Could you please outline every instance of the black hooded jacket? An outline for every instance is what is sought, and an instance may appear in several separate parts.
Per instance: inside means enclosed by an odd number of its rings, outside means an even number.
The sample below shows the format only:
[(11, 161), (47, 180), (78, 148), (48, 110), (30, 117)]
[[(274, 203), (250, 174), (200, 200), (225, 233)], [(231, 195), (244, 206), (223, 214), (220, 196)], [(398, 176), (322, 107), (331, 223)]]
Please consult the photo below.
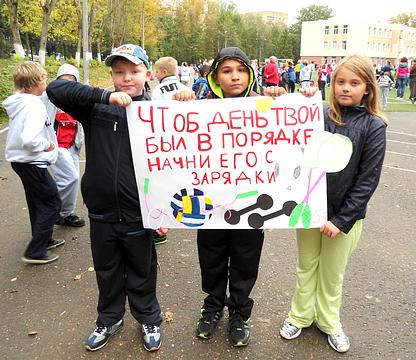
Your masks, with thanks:
[(365, 106), (343, 107), (342, 117), (344, 124), (339, 126), (328, 118), (328, 107), (324, 108), (325, 122), (325, 130), (332, 133), (337, 133), (346, 136), (352, 141), (353, 151), (348, 165), (339, 172), (327, 174), (327, 195), (328, 219), (344, 233), (348, 233), (357, 220), (365, 218), (368, 202), (376, 189), (380, 179), (386, 147), (386, 124), (380, 119), (368, 113)]
[[(104, 222), (135, 222), (141, 220), (139, 197), (136, 183), (129, 136), (126, 112), (125, 108), (109, 104), (110, 92), (105, 90), (84, 85), (75, 82), (63, 80), (55, 80), (48, 85), (47, 94), (52, 103), (72, 116), (82, 124), (85, 132), (86, 158), (86, 167), (81, 183), (81, 191), (91, 219)], [(132, 99), (135, 101), (150, 100), (149, 94), (145, 93)]]

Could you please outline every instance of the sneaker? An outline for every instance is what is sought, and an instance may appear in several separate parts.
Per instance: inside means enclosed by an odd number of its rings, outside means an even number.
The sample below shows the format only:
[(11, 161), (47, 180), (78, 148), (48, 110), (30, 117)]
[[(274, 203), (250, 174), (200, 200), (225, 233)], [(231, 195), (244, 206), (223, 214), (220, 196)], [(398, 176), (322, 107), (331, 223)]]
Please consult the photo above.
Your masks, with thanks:
[(123, 327), (123, 318), (115, 324), (109, 327), (97, 326), (85, 342), (85, 348), (91, 351), (95, 351), (105, 346), (109, 340), (111, 336), (115, 334), (119, 330)]
[(42, 258), (37, 259), (33, 258), (30, 258), (24, 255), (21, 259), (24, 263), (31, 264), (38, 264), (36, 265), (46, 264), (54, 261), (58, 259), (59, 257), (59, 255), (51, 253), (52, 252), (47, 251), (46, 255)]
[(143, 337), (144, 343), (144, 347), (147, 351), (151, 352), (156, 351), (160, 348), (161, 344), (161, 338), (160, 327), (156, 325), (143, 324), (142, 327)]
[(47, 250), (49, 250), (60, 246), (64, 244), (65, 242), (65, 240), (63, 239), (52, 239), (52, 240), (48, 242), (47, 246)]
[(235, 313), (230, 317), (229, 324), (229, 339), (232, 346), (236, 347), (247, 346), (249, 341), (250, 335), (250, 328), (247, 323), (239, 313)]
[(61, 217), (57, 220), (56, 224), (59, 225), (64, 225), (74, 227), (81, 227), (85, 225), (85, 220), (74, 214), (70, 214), (69, 216), (65, 217)]
[(350, 344), (349, 339), (345, 333), (341, 331), (342, 332), (332, 335), (328, 335), (328, 342), (332, 348), (336, 351), (340, 353), (343, 353), (348, 351), (350, 347)]
[(155, 231), (153, 231), (153, 238), (155, 245), (162, 244), (167, 242), (167, 238), (166, 234), (161, 235), (159, 234)]
[(288, 319), (286, 319), (283, 324), (280, 330), (280, 335), (284, 338), (288, 340), (294, 339), (295, 338), (299, 336), (302, 330), (303, 329), (299, 328), (288, 321)]
[(212, 338), (213, 335), (218, 323), (222, 316), (222, 312), (218, 311), (216, 312), (206, 312), (202, 307), (201, 312), (202, 316), (199, 320), (197, 324), (197, 337), (198, 337), (202, 339), (208, 339)]

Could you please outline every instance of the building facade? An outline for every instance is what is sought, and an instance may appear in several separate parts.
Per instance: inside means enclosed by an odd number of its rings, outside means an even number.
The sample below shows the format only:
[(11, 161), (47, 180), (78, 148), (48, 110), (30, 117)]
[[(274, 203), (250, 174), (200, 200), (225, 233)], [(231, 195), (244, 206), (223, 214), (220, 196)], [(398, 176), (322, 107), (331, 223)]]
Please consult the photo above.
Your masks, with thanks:
[(260, 12), (251, 12), (243, 14), (241, 15), (243, 16), (248, 15), (259, 16), (262, 18), (263, 22), (269, 24), (274, 25), (278, 25), (279, 23), (287, 25), (288, 23), (288, 13), (279, 12), (271, 11), (264, 11)]
[(368, 56), (376, 66), (384, 64), (388, 59), (394, 64), (398, 64), (400, 58), (407, 57), (409, 61), (416, 58), (416, 28), (406, 26), (398, 24), (391, 24), (387, 23), (353, 19), (334, 19), (305, 22), (302, 23), (301, 43), (300, 57), (316, 64), (331, 63), (338, 63), (343, 57), (357, 53)]

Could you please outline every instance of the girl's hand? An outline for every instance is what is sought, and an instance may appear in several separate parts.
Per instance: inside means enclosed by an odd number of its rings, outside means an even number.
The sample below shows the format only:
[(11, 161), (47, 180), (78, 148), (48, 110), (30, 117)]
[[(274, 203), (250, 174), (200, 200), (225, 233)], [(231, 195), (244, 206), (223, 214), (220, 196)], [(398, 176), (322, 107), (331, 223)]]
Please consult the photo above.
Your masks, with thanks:
[(155, 230), (158, 235), (163, 235), (167, 234), (167, 233), (169, 229), (162, 227), (159, 228)]
[(307, 97), (311, 97), (314, 96), (319, 89), (316, 87), (310, 87), (306, 88), (303, 88), (299, 89), (299, 92), (303, 95)]
[(334, 239), (340, 232), (340, 230), (330, 221), (328, 221), (320, 227), (320, 231), (328, 237), (332, 239)]
[(130, 96), (127, 93), (123, 92), (114, 92), (110, 95), (109, 102), (110, 104), (119, 106), (126, 107), (131, 104), (132, 100)]
[(195, 100), (196, 98), (196, 96), (194, 92), (190, 90), (183, 90), (185, 91), (180, 91), (176, 93), (172, 96), (172, 100), (182, 101), (186, 101)]
[(285, 89), (285, 88), (277, 86), (270, 86), (268, 87), (263, 87), (263, 95), (265, 96), (276, 97), (287, 93)]

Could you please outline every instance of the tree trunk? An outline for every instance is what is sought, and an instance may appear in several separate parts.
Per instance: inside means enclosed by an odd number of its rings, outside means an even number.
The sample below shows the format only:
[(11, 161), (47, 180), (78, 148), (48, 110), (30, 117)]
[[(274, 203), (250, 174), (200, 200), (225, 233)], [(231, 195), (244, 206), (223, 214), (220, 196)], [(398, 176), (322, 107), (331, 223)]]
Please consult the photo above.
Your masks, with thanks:
[(39, 61), (42, 66), (45, 66), (46, 58), (46, 46), (48, 34), (48, 29), (50, 18), (51, 13), (53, 9), (55, 6), (57, 0), (41, 0), (41, 5), (43, 14), (42, 23), (42, 27), (40, 40), (39, 53)]
[(17, 13), (18, 9), (18, 0), (7, 0), (5, 1), (8, 7), (10, 20), (10, 28), (12, 36), (13, 46), (16, 55), (21, 58), (24, 58), (25, 55), (21, 40), (18, 24), (18, 17)]

